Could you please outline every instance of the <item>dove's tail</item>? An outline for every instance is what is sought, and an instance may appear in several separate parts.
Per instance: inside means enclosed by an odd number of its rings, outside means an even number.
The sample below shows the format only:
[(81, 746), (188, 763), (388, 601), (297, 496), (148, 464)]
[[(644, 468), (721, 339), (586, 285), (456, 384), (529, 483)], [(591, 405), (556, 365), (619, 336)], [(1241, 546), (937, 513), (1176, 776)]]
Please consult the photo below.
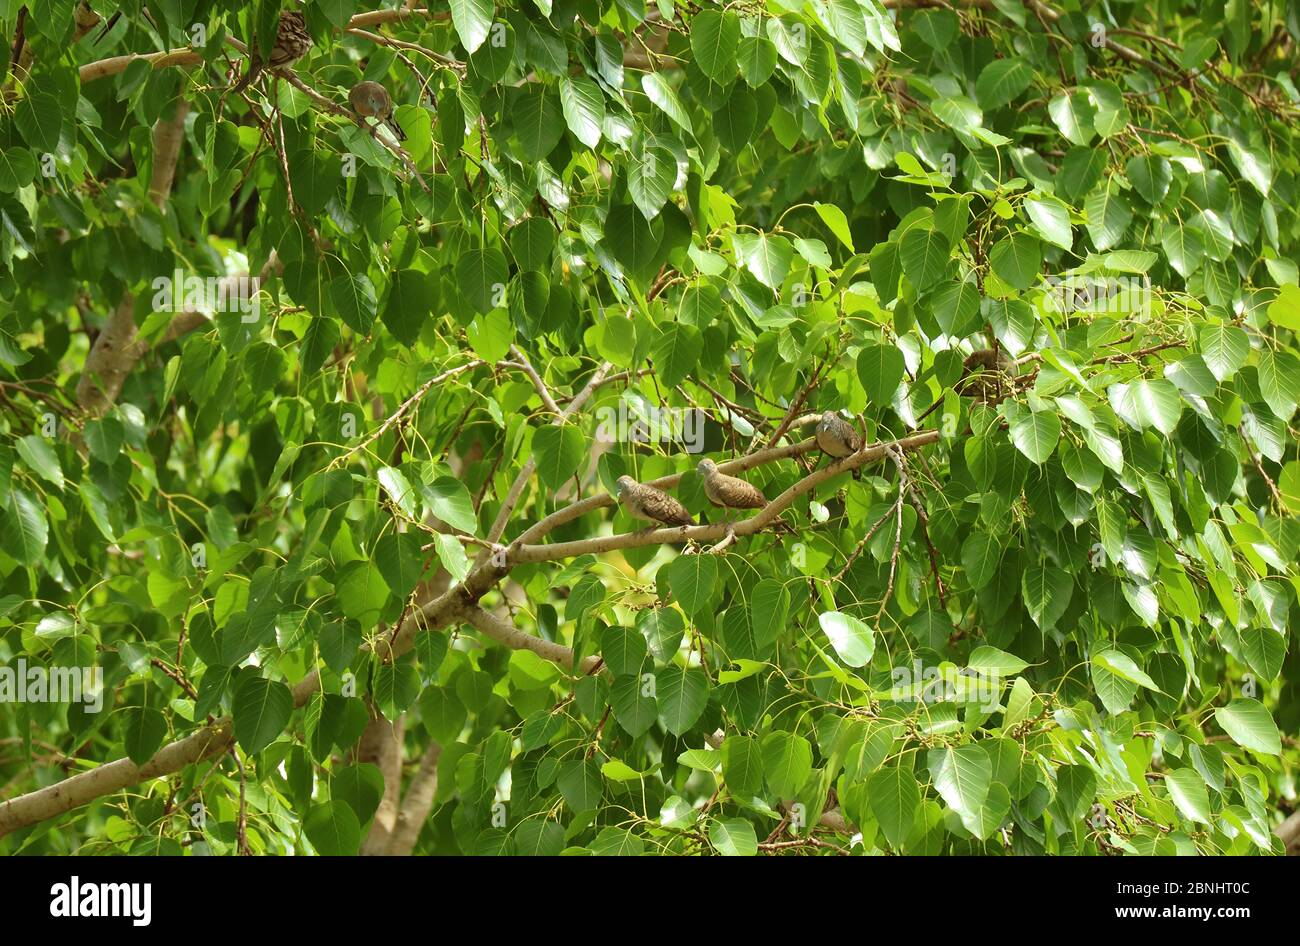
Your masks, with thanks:
[(390, 116), (385, 122), (393, 132), (399, 142), (405, 141), (408, 137), (396, 119)]

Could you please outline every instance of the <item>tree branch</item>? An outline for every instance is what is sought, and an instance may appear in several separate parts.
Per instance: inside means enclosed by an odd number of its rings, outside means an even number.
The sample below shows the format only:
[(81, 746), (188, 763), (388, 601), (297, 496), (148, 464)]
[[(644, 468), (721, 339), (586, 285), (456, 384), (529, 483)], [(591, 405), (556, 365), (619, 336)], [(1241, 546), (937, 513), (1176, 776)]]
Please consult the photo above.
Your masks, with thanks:
[[(544, 545), (515, 543), (506, 552), (507, 565), (555, 560), (634, 547), (691, 541), (701, 542), (721, 540), (731, 531), (738, 537), (752, 535), (771, 523), (800, 496), (809, 492), (827, 480), (885, 457), (894, 450), (911, 451), (938, 441), (939, 431), (928, 431), (901, 440), (867, 446), (857, 453), (815, 471), (794, 484), (751, 517), (735, 523), (722, 522), (701, 526), (688, 526), (654, 529), (603, 537)], [(810, 439), (793, 446), (800, 449), (782, 448), (764, 453), (788, 450), (790, 455), (808, 452), (816, 447), (816, 440)]]
[(57, 816), (107, 795), (147, 780), (169, 774), (192, 764), (223, 755), (234, 741), (230, 719), (222, 719), (164, 747), (143, 765), (137, 765), (127, 758), (122, 758), (27, 794), (0, 803), (0, 837), (19, 829)]
[(430, 742), (421, 760), (420, 767), (407, 786), (393, 832), (386, 853), (392, 856), (409, 856), (413, 851), (420, 833), (432, 810), (438, 784), (438, 764), (442, 750), (442, 745), (435, 740)]
[[(103, 414), (115, 402), (127, 375), (138, 359), (138, 354), (133, 355), (137, 330), (134, 318), (134, 294), (127, 291), (112, 312), (89, 352), (77, 386), (76, 396), (78, 404), (83, 410), (95, 415)], [(153, 162), (148, 193), (151, 201), (164, 213), (172, 189), (189, 103), (181, 98), (175, 106), (175, 114), (170, 121), (159, 120), (153, 131)]]
[(386, 853), (397, 820), (401, 786), (401, 772), (404, 725), (401, 718), (394, 722), (388, 720), (372, 706), (370, 721), (359, 742), (356, 754), (357, 762), (377, 765), (383, 777), (384, 791), (361, 849), (362, 855), (374, 855)]
[[(607, 495), (576, 503), (539, 522), (508, 550), (506, 565), (477, 566), (463, 582), (419, 606), (424, 622), (408, 620), (391, 642), (380, 633), (385, 659), (391, 660), (411, 650), (420, 631), (432, 631), (463, 619), (492, 640), (514, 649), (526, 649), (571, 671), (575, 662), (572, 648), (525, 633), (477, 606), (477, 600), (515, 565), (529, 561), (547, 561), (578, 554), (692, 539), (720, 539), (730, 527), (739, 536), (755, 533), (790, 506), (796, 498), (837, 475), (881, 459), (892, 450), (914, 450), (938, 441), (939, 431), (925, 431), (907, 438), (867, 447), (798, 481), (754, 516), (739, 523), (654, 530), (583, 541), (530, 546), (523, 543), (524, 536), (534, 538), (585, 511), (613, 504)], [(230, 719), (222, 719), (164, 748), (141, 767), (124, 758), (0, 804), (0, 836), (69, 811), (102, 796), (182, 768), (194, 762), (226, 751), (233, 739)], [(815, 440), (808, 439), (797, 444), (763, 450), (720, 466), (723, 470), (736, 471), (815, 450)], [(314, 669), (293, 687), (294, 707), (303, 706), (320, 687), (319, 671)], [(580, 406), (598, 386), (596, 375), (569, 407)], [(598, 667), (601, 659), (592, 655), (582, 660), (580, 670), (590, 672)], [(680, 481), (681, 473), (654, 481), (658, 486), (671, 486)]]
[[(465, 611), (464, 619), (487, 637), (513, 650), (528, 650), (548, 661), (569, 669), (574, 667), (574, 652), (570, 647), (535, 636), (518, 629), (505, 620), (478, 606), (473, 606)], [(585, 674), (590, 673), (600, 665), (602, 658), (592, 655), (582, 659), (580, 670)]]
[[(511, 486), (487, 537), (488, 544), (494, 544), (499, 541), (527, 483), (536, 468), (535, 456), (530, 456)], [(604, 381), (606, 376), (613, 367), (611, 363), (605, 362), (599, 366), (587, 384), (552, 421), (553, 425), (560, 426), (581, 409), (594, 392)], [(475, 564), (477, 568), (481, 568), (490, 553), (485, 549), (479, 556)]]

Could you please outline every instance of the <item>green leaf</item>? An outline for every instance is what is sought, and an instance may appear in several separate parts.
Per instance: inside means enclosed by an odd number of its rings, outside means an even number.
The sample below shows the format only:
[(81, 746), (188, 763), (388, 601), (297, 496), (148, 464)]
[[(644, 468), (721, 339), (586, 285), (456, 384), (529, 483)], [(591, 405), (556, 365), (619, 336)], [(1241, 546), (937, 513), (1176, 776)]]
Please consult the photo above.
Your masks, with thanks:
[(871, 774), (867, 780), (867, 794), (871, 809), (889, 845), (896, 851), (900, 851), (911, 833), (921, 801), (919, 786), (912, 771), (897, 765), (890, 765)]
[(593, 759), (576, 759), (565, 762), (560, 765), (556, 784), (567, 805), (575, 813), (590, 811), (598, 806), (603, 795), (603, 784), (598, 763)]
[(1160, 688), (1155, 683), (1129, 656), (1118, 650), (1112, 649), (1105, 649), (1093, 654), (1091, 659), (1113, 674), (1147, 689), (1159, 692)]
[(17, 450), (20, 457), (31, 470), (60, 490), (64, 488), (65, 482), (62, 469), (56, 453), (48, 441), (42, 437), (33, 434), (22, 437), (17, 442)]
[(6, 552), (24, 566), (36, 566), (42, 561), (48, 538), (48, 527), (42, 507), (24, 490), (15, 488), (10, 490), (7, 500), (0, 509), (0, 520), (6, 540)]
[(1001, 108), (1019, 97), (1033, 81), (1033, 70), (1024, 60), (1018, 57), (993, 60), (982, 70), (976, 83), (976, 95), (981, 105), (986, 111)]
[(748, 86), (756, 88), (765, 84), (774, 72), (777, 61), (777, 52), (774, 44), (765, 36), (741, 36), (737, 46), (737, 63), (742, 77)]
[(1038, 241), (1027, 234), (1016, 233), (997, 241), (989, 252), (989, 262), (994, 273), (1004, 282), (1015, 289), (1026, 290), (1037, 280), (1042, 264), (1041, 250)]
[(663, 74), (659, 72), (646, 72), (641, 79), (641, 86), (650, 101), (688, 134), (693, 134), (692, 124), (686, 111), (676, 93)]
[(972, 532), (963, 543), (961, 551), (961, 562), (972, 588), (977, 589), (985, 587), (992, 579), (996, 573), (1001, 559), (1002, 551), (1001, 545), (995, 536), (982, 532)]
[(773, 730), (764, 737), (761, 744), (765, 777), (772, 792), (779, 798), (785, 800), (795, 798), (808, 780), (812, 770), (812, 752), (810, 742), (801, 736), (779, 730)]
[(874, 652), (875, 641), (872, 629), (856, 617), (836, 611), (829, 611), (819, 614), (819, 624), (842, 661), (850, 667), (862, 667), (869, 663)]
[(536, 457), (538, 474), (544, 486), (552, 490), (557, 490), (577, 472), (587, 452), (587, 439), (575, 425), (554, 426), (548, 425), (535, 431), (533, 438), (533, 450)]
[(439, 302), (437, 284), (434, 278), (428, 274), (417, 270), (407, 269), (393, 273), (389, 293), (381, 317), (384, 324), (397, 339), (407, 345), (414, 345), (424, 325), (432, 318)]
[(1126, 174), (1141, 197), (1152, 205), (1160, 203), (1168, 192), (1173, 179), (1171, 164), (1166, 159), (1153, 155), (1139, 155), (1130, 159), (1126, 167)]
[(735, 83), (727, 100), (714, 114), (714, 130), (719, 142), (727, 151), (735, 153), (743, 151), (753, 142), (758, 120), (758, 108), (756, 97), (744, 84)]
[(407, 518), (414, 519), (416, 514), (415, 499), (415, 491), (401, 471), (393, 467), (383, 466), (378, 469), (376, 477), (380, 485), (388, 495), (389, 499), (398, 507)]
[(377, 316), (377, 300), (375, 290), (369, 278), (363, 274), (344, 274), (333, 280), (330, 285), (330, 298), (336, 313), (355, 332), (362, 335), (369, 333)]
[(988, 645), (982, 645), (974, 649), (967, 661), (968, 668), (997, 676), (1013, 676), (1024, 670), (1030, 664), (1013, 655)]
[(361, 840), (361, 827), (356, 815), (346, 801), (332, 800), (312, 807), (303, 822), (303, 829), (308, 839), (317, 852), (324, 856), (354, 856), (359, 852)]
[(856, 365), (858, 376), (867, 395), (868, 403), (875, 406), (889, 407), (902, 381), (905, 369), (903, 353), (893, 345), (877, 344), (864, 347), (859, 354)]
[(1057, 201), (1050, 199), (1027, 198), (1023, 205), (1032, 223), (1034, 229), (1043, 239), (1068, 251), (1073, 243), (1068, 209)]
[(690, 22), (690, 44), (695, 63), (705, 74), (720, 83), (725, 83), (735, 76), (737, 67), (737, 50), (741, 33), (740, 19), (734, 12), (705, 9), (693, 17)]
[(755, 856), (758, 851), (758, 841), (752, 824), (743, 818), (734, 817), (715, 819), (709, 829), (709, 842), (721, 856)]
[(680, 323), (669, 323), (664, 328), (650, 352), (661, 383), (672, 389), (693, 374), (699, 364), (704, 348), (703, 335), (693, 326)]
[(1142, 379), (1132, 383), (1129, 388), (1129, 396), (1139, 419), (1146, 425), (1153, 426), (1165, 435), (1172, 434), (1175, 429), (1182, 410), (1182, 402), (1177, 389), (1171, 382), (1163, 379)]
[(1052, 120), (1062, 135), (1074, 145), (1087, 145), (1096, 132), (1092, 123), (1095, 111), (1086, 94), (1080, 90), (1068, 95), (1060, 95), (1049, 101), (1048, 110)]
[(1044, 630), (1051, 628), (1066, 610), (1073, 591), (1073, 580), (1070, 574), (1062, 569), (1049, 566), (1035, 566), (1026, 570), (1022, 577), (1022, 592), (1025, 605), (1035, 623)]
[(1051, 411), (1031, 412), (1026, 411), (1019, 414), (1010, 425), (1010, 437), (1016, 448), (1035, 464), (1041, 465), (1051, 456), (1058, 442), (1061, 428), (1059, 417)]
[(33, 182), (37, 172), (37, 160), (29, 150), (19, 147), (0, 149), (0, 192), (13, 193)]
[(688, 615), (698, 614), (709, 605), (717, 579), (717, 558), (713, 556), (683, 555), (677, 557), (662, 568), (660, 573), (666, 581), (673, 597)]
[(814, 203), (814, 208), (822, 221), (838, 240), (842, 243), (852, 252), (855, 250), (848, 219), (843, 210), (832, 204), (819, 203)]
[(617, 676), (612, 683), (610, 701), (614, 717), (621, 727), (631, 736), (638, 737), (647, 732), (654, 724), (659, 716), (654, 686), (650, 686), (639, 676)]
[(738, 232), (733, 237), (738, 260), (764, 285), (773, 290), (778, 290), (788, 274), (793, 257), (793, 247), (785, 237), (760, 232), (756, 233)]
[(946, 271), (952, 247), (944, 235), (934, 230), (915, 227), (906, 232), (899, 243), (899, 251), (904, 273), (919, 292), (923, 291), (936, 283)]
[(478, 525), (472, 499), (464, 482), (454, 477), (442, 476), (421, 488), (422, 495), (429, 510), (432, 514), (454, 528), (472, 535), (476, 534)]
[(538, 161), (549, 155), (559, 142), (566, 126), (562, 109), (556, 101), (555, 95), (539, 84), (524, 89), (515, 100), (511, 113), (516, 137), (520, 144), (519, 159), (530, 162)]
[(1245, 363), (1250, 351), (1249, 338), (1243, 330), (1232, 325), (1221, 324), (1203, 326), (1198, 334), (1202, 357), (1217, 381), (1222, 382), (1234, 375)]
[(617, 626), (606, 628), (601, 640), (601, 653), (611, 673), (619, 676), (639, 674), (645, 662), (647, 654), (647, 645), (643, 636), (632, 628)]
[(415, 587), (423, 572), (425, 560), (419, 535), (411, 532), (401, 533), (390, 533), (380, 538), (375, 547), (374, 560), (385, 582), (396, 597), (405, 599)]
[(1084, 212), (1087, 218), (1087, 229), (1097, 250), (1104, 252), (1120, 242), (1132, 219), (1133, 214), (1121, 191), (1110, 180), (1085, 199)]
[(293, 697), (288, 687), (282, 683), (250, 675), (243, 678), (235, 691), (232, 706), (234, 733), (239, 744), (247, 754), (252, 755), (260, 752), (272, 743), (284, 730), (293, 712)]
[(699, 667), (685, 668), (670, 666), (659, 671), (656, 675), (656, 698), (661, 718), (669, 732), (679, 736), (689, 730), (699, 718), (707, 704), (709, 684), (707, 675)]
[(463, 251), (457, 260), (455, 268), (456, 282), (461, 292), (476, 312), (486, 313), (504, 303), (506, 285), (508, 280), (508, 264), (503, 253), (494, 247), (482, 248), (473, 248)]
[(124, 745), (128, 757), (138, 766), (143, 765), (158, 751), (167, 735), (168, 729), (166, 720), (161, 712), (151, 707), (132, 706), (123, 710), (123, 723)]
[(644, 150), (639, 159), (633, 159), (629, 162), (628, 177), (628, 190), (634, 202), (648, 220), (654, 218), (668, 200), (677, 176), (677, 163), (672, 153), (665, 148), (653, 147)]
[(455, 30), (467, 52), (474, 53), (487, 38), (491, 29), (494, 12), (494, 6), (491, 0), (450, 0), (451, 17)]
[(988, 796), (992, 777), (992, 766), (986, 749), (980, 744), (969, 744), (965, 746), (930, 749), (927, 754), (927, 763), (935, 788), (947, 804), (960, 815), (975, 816)]
[(1202, 777), (1193, 768), (1185, 767), (1168, 772), (1165, 779), (1165, 785), (1172, 800), (1185, 817), (1194, 822), (1207, 825), (1211, 824), (1211, 811), (1207, 787)]
[(737, 735), (730, 735), (725, 740), (721, 749), (723, 774), (728, 790), (733, 797), (740, 798), (759, 795), (763, 791), (764, 779), (764, 761), (759, 743), (753, 738)]
[(48, 92), (36, 91), (18, 101), (14, 113), (14, 123), (26, 142), (37, 152), (55, 152), (58, 147), (63, 117), (58, 99)]
[(1291, 330), (1300, 332), (1300, 287), (1293, 283), (1286, 283), (1279, 288), (1277, 298), (1268, 305), (1267, 314), (1270, 322)]
[(1237, 744), (1253, 751), (1268, 755), (1281, 755), (1280, 736), (1273, 718), (1263, 704), (1253, 699), (1239, 698), (1225, 706), (1216, 708), (1214, 713), (1216, 720), (1223, 729)]
[(1278, 354), (1266, 348), (1259, 352), (1258, 372), (1260, 392), (1272, 412), (1283, 421), (1289, 421), (1300, 401), (1300, 360), (1286, 350)]
[(560, 86), (560, 101), (564, 117), (569, 129), (579, 141), (590, 148), (596, 147), (602, 138), (602, 126), (605, 116), (605, 107), (602, 93), (596, 83), (582, 76), (563, 77)]
[(610, 759), (601, 765), (601, 773), (603, 777), (612, 781), (632, 781), (641, 779), (641, 774), (620, 760), (616, 759)]
[(1161, 241), (1161, 245), (1171, 266), (1185, 278), (1198, 269), (1204, 258), (1204, 246), (1199, 231), (1170, 220), (1166, 224)]

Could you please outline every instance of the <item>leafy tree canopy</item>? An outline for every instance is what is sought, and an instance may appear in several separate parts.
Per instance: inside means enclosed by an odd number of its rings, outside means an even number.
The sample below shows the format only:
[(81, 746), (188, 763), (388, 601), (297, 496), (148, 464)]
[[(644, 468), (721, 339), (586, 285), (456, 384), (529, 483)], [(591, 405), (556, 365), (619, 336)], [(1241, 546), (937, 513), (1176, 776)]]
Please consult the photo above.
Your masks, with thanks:
[[(1300, 397), (1296, 3), (845, 0), (457, 0), (429, 3), (152, 0), (120, 4), (0, 0), (0, 530), (0, 849), (31, 852), (508, 853), (1281, 853), (1294, 840), (1300, 664), (1289, 640), (1297, 615), (1300, 484), (1294, 416)], [(648, 529), (614, 502), (620, 475), (676, 496), (699, 525)], [(715, 509), (695, 467), (704, 456), (763, 491), (762, 509)], [(364, 78), (387, 88), (401, 133), (351, 112), (348, 91)], [(816, 424), (835, 411), (865, 445), (834, 461), (817, 449)], [(278, 62), (281, 12), (301, 13), (312, 44), (296, 62)], [(251, 53), (271, 66), (240, 91)], [(84, 670), (79, 700), (52, 693)]]

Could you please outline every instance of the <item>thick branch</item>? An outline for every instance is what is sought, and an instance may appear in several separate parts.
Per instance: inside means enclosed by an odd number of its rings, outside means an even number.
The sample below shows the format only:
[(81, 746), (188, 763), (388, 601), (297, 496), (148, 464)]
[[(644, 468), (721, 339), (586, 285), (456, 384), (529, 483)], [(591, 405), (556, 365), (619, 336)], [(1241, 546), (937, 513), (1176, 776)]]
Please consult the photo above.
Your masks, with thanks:
[[(532, 526), (516, 539), (516, 544), (531, 543), (560, 526), (598, 509), (613, 506), (615, 502), (612, 496), (602, 493), (588, 497), (558, 510)], [(718, 464), (718, 469), (725, 473), (734, 474), (771, 462), (805, 454), (816, 449), (816, 441), (810, 438), (793, 444), (760, 450), (733, 460)], [(661, 489), (671, 489), (679, 484), (684, 474), (676, 473), (648, 481), (648, 485)], [(797, 420), (793, 426), (805, 426), (818, 420), (820, 415), (806, 415)]]
[(194, 763), (219, 756), (228, 750), (233, 740), (230, 719), (223, 719), (163, 748), (143, 765), (138, 766), (129, 759), (123, 758), (38, 790), (0, 803), (0, 837), (13, 831), (46, 820), (143, 781), (172, 773)]
[[(575, 654), (571, 648), (521, 631), (505, 620), (480, 607), (467, 608), (464, 619), (486, 636), (509, 648), (517, 650), (528, 650), (547, 660), (569, 669), (573, 668)], [(590, 673), (600, 665), (602, 659), (592, 655), (582, 659), (581, 670), (585, 673)]]
[[(939, 437), (938, 431), (927, 431), (910, 437), (887, 443), (870, 445), (856, 453), (812, 473), (797, 482), (751, 517), (732, 524), (721, 522), (708, 525), (665, 528), (545, 545), (513, 544), (507, 552), (507, 564), (549, 561), (634, 547), (691, 541), (701, 542), (721, 540), (732, 531), (738, 538), (754, 534), (772, 522), (800, 496), (810, 492), (822, 483), (834, 477), (885, 457), (894, 449), (913, 450), (936, 442)], [(795, 445), (805, 452), (815, 448), (815, 439)]]
[(361, 849), (362, 855), (376, 855), (386, 853), (397, 821), (401, 784), (402, 747), (404, 728), (402, 719), (392, 723), (372, 708), (372, 717), (359, 743), (356, 755), (359, 762), (374, 764), (380, 769), (384, 783), (384, 792)]
[[(128, 291), (114, 308), (88, 355), (77, 388), (77, 402), (82, 409), (96, 415), (104, 413), (115, 402), (127, 375), (140, 356), (133, 353), (137, 330), (134, 319), (134, 295)], [(153, 163), (148, 193), (151, 201), (164, 212), (171, 191), (189, 107), (188, 102), (182, 99), (176, 103), (174, 117), (169, 121), (161, 120), (155, 125), (153, 135)]]
[(423, 756), (419, 769), (408, 784), (386, 854), (397, 856), (409, 856), (413, 851), (420, 833), (432, 810), (438, 784), (438, 764), (442, 750), (441, 744), (431, 740)]

